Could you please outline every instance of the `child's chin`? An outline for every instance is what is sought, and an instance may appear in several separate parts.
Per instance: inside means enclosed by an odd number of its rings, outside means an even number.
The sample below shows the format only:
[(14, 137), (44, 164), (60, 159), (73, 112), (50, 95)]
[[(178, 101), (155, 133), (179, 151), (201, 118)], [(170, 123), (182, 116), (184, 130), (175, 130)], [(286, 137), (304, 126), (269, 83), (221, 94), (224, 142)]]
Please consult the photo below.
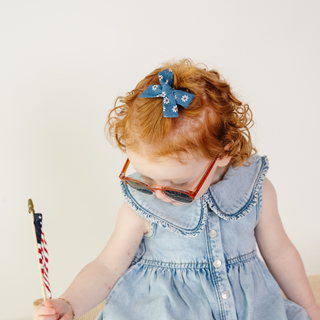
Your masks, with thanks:
[(188, 205), (188, 203), (182, 203), (177, 201), (166, 199), (160, 199), (163, 201), (167, 203), (173, 204), (173, 205), (177, 206), (181, 206)]
[(174, 201), (170, 203), (174, 204), (172, 205), (179, 206), (183, 206), (189, 204), (187, 203), (183, 203)]

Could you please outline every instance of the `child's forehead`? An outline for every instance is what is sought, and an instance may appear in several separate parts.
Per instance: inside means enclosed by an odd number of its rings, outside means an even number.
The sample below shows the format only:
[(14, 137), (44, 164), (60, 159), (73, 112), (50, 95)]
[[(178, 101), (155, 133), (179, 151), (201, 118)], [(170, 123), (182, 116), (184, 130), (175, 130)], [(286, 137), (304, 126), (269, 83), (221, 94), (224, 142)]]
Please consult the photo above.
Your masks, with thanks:
[(209, 160), (205, 158), (201, 158), (193, 155), (189, 153), (182, 153), (177, 156), (169, 156), (171, 155), (160, 157), (156, 157), (158, 158), (148, 156), (148, 147), (144, 147), (140, 152), (133, 151), (128, 148), (126, 149), (127, 155), (131, 162), (138, 164), (154, 166), (165, 166), (172, 167), (170, 166), (177, 167), (186, 166), (207, 163)]
[(134, 167), (136, 171), (145, 176), (155, 179), (160, 179), (169, 180), (180, 179), (193, 176), (199, 175), (199, 171), (201, 173), (208, 164), (209, 160), (202, 158), (201, 159), (192, 157), (191, 155), (183, 155), (181, 158), (181, 162), (177, 159), (169, 157), (164, 157), (152, 160), (131, 151), (127, 150), (127, 154), (129, 158), (131, 163)]

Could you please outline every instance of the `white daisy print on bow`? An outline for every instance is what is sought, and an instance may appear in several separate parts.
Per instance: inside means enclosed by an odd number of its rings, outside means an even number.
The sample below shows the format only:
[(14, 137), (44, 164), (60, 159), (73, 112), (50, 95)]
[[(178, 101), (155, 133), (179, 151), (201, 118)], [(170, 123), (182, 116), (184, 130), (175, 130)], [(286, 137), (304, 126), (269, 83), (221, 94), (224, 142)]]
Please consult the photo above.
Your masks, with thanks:
[(194, 97), (194, 95), (190, 93), (180, 90), (176, 90), (171, 87), (173, 80), (173, 73), (171, 69), (167, 69), (162, 71), (158, 74), (159, 82), (160, 80), (160, 85), (152, 85), (147, 88), (140, 96), (140, 98), (152, 98), (163, 97), (163, 113), (164, 117), (173, 118), (179, 116), (178, 112), (178, 108), (177, 104), (187, 109)]

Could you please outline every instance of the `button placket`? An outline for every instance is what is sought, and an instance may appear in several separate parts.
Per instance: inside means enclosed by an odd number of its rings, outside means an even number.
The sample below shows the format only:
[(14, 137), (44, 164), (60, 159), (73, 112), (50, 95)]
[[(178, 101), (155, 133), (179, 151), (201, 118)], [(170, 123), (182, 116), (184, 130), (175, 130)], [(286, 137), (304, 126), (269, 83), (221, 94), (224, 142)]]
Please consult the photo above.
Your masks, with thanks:
[(210, 268), (212, 276), (213, 284), (216, 288), (217, 292), (219, 292), (219, 297), (217, 297), (219, 302), (219, 306), (221, 314), (224, 314), (221, 319), (230, 320), (237, 320), (234, 301), (231, 295), (231, 289), (227, 275), (225, 259), (224, 258), (222, 243), (220, 230), (220, 226), (219, 217), (211, 211), (208, 216), (207, 229), (207, 238), (208, 250), (211, 268)]

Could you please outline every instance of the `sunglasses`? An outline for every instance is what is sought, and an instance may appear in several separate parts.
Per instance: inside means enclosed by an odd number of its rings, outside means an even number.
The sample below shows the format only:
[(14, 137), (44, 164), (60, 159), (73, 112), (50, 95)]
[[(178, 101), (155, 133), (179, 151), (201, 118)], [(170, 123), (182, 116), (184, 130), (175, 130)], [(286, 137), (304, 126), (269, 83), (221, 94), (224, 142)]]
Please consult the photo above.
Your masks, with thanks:
[(210, 164), (201, 178), (200, 181), (193, 191), (186, 190), (169, 187), (164, 187), (146, 183), (126, 176), (125, 175), (126, 172), (130, 163), (130, 159), (127, 159), (122, 171), (119, 176), (121, 180), (134, 189), (146, 195), (153, 195), (157, 189), (166, 195), (170, 199), (182, 203), (189, 203), (193, 202), (196, 196), (209, 175), (215, 163), (217, 158), (215, 158)]

